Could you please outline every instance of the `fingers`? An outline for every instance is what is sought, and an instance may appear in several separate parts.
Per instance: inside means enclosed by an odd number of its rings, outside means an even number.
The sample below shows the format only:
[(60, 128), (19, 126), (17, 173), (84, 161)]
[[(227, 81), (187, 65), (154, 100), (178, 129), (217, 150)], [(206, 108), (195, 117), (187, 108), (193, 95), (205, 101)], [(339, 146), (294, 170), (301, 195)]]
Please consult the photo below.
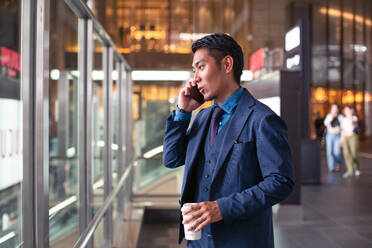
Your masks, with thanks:
[(205, 214), (201, 215), (197, 218), (188, 226), (188, 230), (194, 230), (196, 232), (200, 230), (206, 226), (207, 225), (211, 223), (211, 216), (207, 213), (203, 213)]
[(193, 86), (196, 86), (196, 81), (194, 80), (189, 80), (186, 84), (183, 89), (184, 90), (184, 94), (185, 96), (189, 96), (190, 95), (190, 91)]
[(197, 211), (200, 209), (199, 204), (194, 204), (196, 205), (192, 205), (185, 209), (183, 209), (182, 214), (184, 219), (183, 220), (183, 224), (185, 224), (189, 222), (195, 218), (201, 215), (200, 211)]
[(209, 220), (211, 219), (205, 218), (204, 221), (203, 221), (196, 227), (194, 231), (197, 232), (201, 230), (212, 221)]

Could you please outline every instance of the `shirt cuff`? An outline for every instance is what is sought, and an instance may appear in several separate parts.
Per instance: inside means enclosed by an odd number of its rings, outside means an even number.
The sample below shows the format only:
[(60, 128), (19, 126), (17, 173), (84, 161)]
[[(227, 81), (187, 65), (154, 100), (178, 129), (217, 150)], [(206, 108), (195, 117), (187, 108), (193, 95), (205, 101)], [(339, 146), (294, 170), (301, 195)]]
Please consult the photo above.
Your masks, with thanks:
[(179, 111), (175, 110), (173, 113), (173, 121), (190, 121), (191, 119), (191, 113), (183, 113)]

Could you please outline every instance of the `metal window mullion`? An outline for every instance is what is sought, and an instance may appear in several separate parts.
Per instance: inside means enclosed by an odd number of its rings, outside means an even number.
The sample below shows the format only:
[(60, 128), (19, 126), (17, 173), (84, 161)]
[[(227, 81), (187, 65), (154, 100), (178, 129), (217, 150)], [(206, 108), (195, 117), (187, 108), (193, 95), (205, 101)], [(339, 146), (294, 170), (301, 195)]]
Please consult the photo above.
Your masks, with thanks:
[[(106, 199), (109, 195), (112, 189), (112, 151), (111, 147), (112, 143), (112, 87), (113, 83), (112, 81), (113, 59), (113, 48), (109, 46), (104, 46), (103, 59), (104, 80), (103, 84), (104, 100), (104, 141), (105, 145), (104, 156), (104, 198)], [(112, 233), (113, 228), (112, 215), (112, 206), (110, 206), (107, 211), (104, 218), (104, 233), (105, 247), (111, 247), (113, 234)]]
[[(124, 170), (123, 163), (123, 140), (125, 140), (123, 136), (124, 136), (123, 129), (123, 105), (124, 107), (123, 101), (124, 97), (123, 96), (123, 76), (124, 64), (121, 62), (117, 62), (116, 65), (116, 69), (118, 72), (118, 79), (117, 84), (118, 90), (118, 126), (117, 124), (118, 132), (118, 159), (117, 178), (121, 178), (122, 175)], [(123, 190), (120, 190), (120, 192), (118, 196), (118, 208), (119, 218), (123, 212), (124, 206), (123, 208), (124, 199), (123, 194)]]
[[(127, 71), (126, 76), (127, 74), (127, 97), (126, 101), (127, 105), (127, 134), (126, 155), (128, 160), (127, 167), (134, 160), (133, 139), (133, 108), (132, 104), (133, 94), (133, 88), (130, 71)], [(135, 170), (132, 170), (131, 173), (130, 178), (127, 185), (131, 186), (125, 191), (127, 194), (127, 199), (131, 199), (132, 197), (133, 192), (133, 188), (132, 186), (134, 182), (133, 179)]]
[[(93, 24), (92, 20), (88, 19), (79, 18), (78, 27), (78, 46), (79, 44), (78, 59), (79, 80), (78, 89), (78, 146), (79, 168), (79, 234), (82, 234), (93, 217), (93, 211), (92, 204), (93, 200), (92, 185), (92, 121), (92, 80), (91, 76), (92, 72), (93, 50)], [(90, 242), (87, 247), (92, 247), (92, 242)]]
[(36, 1), (22, 1), (22, 13), (21, 36), (22, 34), (21, 52), (22, 64), (21, 79), (23, 110), (23, 131), (24, 139), (23, 148), (24, 152), (23, 163), (24, 172), (23, 191), (23, 204), (22, 208), (23, 216), (23, 225), (22, 229), (23, 247), (49, 247), (49, 214), (48, 216), (49, 194), (49, 145), (49, 46), (49, 1), (45, 0), (40, 0)]
[(35, 57), (35, 51), (34, 47), (36, 42), (34, 37), (35, 31), (35, 3), (32, 1), (22, 1), (21, 22), (21, 88), (21, 94), (23, 109), (23, 171), (22, 194), (22, 214), (23, 218), (22, 235), (21, 239), (25, 247), (31, 247), (35, 246), (35, 235), (36, 231), (34, 226), (35, 220), (34, 212), (35, 210), (35, 202), (33, 189), (34, 181), (34, 148), (33, 144), (34, 136), (34, 101), (33, 101), (35, 92), (33, 87), (35, 71), (33, 58)]

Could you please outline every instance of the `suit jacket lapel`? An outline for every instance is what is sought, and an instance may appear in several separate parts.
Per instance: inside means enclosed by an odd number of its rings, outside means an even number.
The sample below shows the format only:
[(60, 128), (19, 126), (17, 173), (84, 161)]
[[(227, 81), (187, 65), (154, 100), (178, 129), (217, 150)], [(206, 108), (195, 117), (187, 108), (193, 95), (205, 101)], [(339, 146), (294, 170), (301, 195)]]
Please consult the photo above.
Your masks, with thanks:
[(245, 90), (243, 95), (237, 106), (235, 111), (231, 117), (227, 124), (227, 129), (224, 137), (222, 143), (223, 145), (219, 148), (219, 154), (217, 160), (216, 166), (213, 172), (212, 183), (226, 158), (234, 143), (234, 141), (238, 139), (243, 128), (245, 123), (252, 111), (252, 107), (255, 103), (255, 100), (251, 94), (246, 90)]

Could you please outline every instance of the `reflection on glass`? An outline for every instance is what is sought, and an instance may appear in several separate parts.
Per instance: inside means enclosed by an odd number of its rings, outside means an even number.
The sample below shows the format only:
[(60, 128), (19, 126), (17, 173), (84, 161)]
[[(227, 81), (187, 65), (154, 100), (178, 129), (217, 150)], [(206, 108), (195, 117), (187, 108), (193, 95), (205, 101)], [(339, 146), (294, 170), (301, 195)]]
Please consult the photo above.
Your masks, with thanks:
[(139, 190), (155, 180), (163, 173), (167, 173), (171, 170), (166, 170), (162, 164), (161, 158), (164, 130), (164, 122), (172, 110), (181, 86), (180, 84), (164, 85), (156, 85), (140, 83), (134, 85), (133, 94), (134, 92), (133, 104), (134, 116), (136, 117), (134, 125), (135, 143), (134, 141), (135, 156), (143, 157), (146, 158), (139, 161), (139, 166), (136, 167), (137, 172), (140, 176), (140, 180), (137, 181), (138, 185), (135, 191)]
[[(354, 26), (353, 19), (355, 18), (345, 18), (348, 16), (343, 15), (343, 43), (344, 41), (343, 50), (343, 54), (344, 56), (343, 61), (344, 65), (343, 76), (343, 80), (344, 88), (351, 89), (353, 89), (353, 69), (354, 63), (353, 59), (354, 54), (353, 49), (354, 39), (353, 30)], [(344, 11), (349, 13), (353, 13), (353, 5), (354, 5), (352, 1), (346, 1), (344, 4)]]
[(103, 220), (98, 224), (97, 228), (94, 233), (94, 240), (93, 247), (105, 247), (104, 244), (105, 244), (104, 235), (104, 222)]
[(326, 43), (326, 20), (327, 16), (321, 12), (324, 8), (326, 12), (325, 2), (321, 5), (314, 4), (313, 7), (313, 30), (312, 35), (313, 33), (312, 40), (313, 45), (312, 52), (312, 61), (313, 59), (312, 68), (312, 80), (314, 86), (324, 86), (327, 82), (327, 49), (329, 49)]
[(114, 65), (115, 69), (113, 73), (112, 74), (113, 81), (112, 94), (112, 126), (111, 125), (112, 131), (112, 143), (111, 147), (112, 155), (112, 179), (113, 189), (116, 186), (119, 178), (118, 171), (118, 153), (119, 149), (118, 142), (118, 134), (119, 106), (119, 101), (118, 80), (118, 73), (117, 62), (118, 61), (114, 60)]
[(51, 1), (51, 15), (56, 18), (51, 18), (50, 49), (50, 67), (49, 130), (49, 211), (50, 239), (51, 247), (57, 247), (60, 239), (70, 237), (76, 233), (78, 222), (77, 210), (78, 192), (78, 163), (77, 142), (77, 88), (78, 80), (76, 72), (77, 66), (76, 55), (69, 53), (69, 47), (78, 47), (77, 33), (78, 31), (78, 19), (63, 0)]
[(104, 146), (106, 145), (104, 141), (104, 107), (103, 84), (103, 77), (96, 76), (94, 76), (94, 71), (99, 72), (97, 71), (103, 72), (102, 61), (102, 57), (103, 47), (97, 37), (95, 37), (94, 46), (94, 60), (93, 75), (92, 108), (92, 112), (93, 152), (93, 201), (94, 213), (102, 206), (104, 198)]
[(18, 36), (19, 28), (19, 20), (20, 2), (17, 0), (10, 0), (6, 1), (0, 1), (0, 92), (0, 247), (16, 247), (20, 244), (21, 222), (21, 202), (22, 192), (21, 187), (23, 172), (22, 130), (22, 104), (20, 100), (20, 53)]

